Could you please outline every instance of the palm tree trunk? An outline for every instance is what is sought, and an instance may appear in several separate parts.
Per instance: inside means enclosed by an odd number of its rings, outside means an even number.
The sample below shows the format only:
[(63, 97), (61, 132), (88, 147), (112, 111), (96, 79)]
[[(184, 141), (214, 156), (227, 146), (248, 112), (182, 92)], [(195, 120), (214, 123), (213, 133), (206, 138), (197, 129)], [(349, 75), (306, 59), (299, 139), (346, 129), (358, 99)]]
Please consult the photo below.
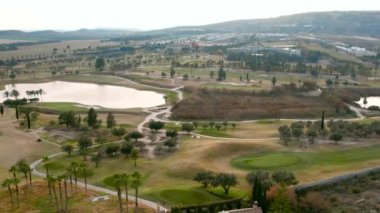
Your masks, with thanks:
[(57, 210), (57, 212), (60, 212), (59, 203), (58, 205), (58, 200), (56, 192), (54, 183), (52, 183), (53, 192), (54, 194), (55, 202)]
[(125, 192), (126, 206), (126, 212), (128, 213), (129, 208), (128, 205), (128, 200), (129, 202), (128, 197), (128, 184), (125, 184)]
[(73, 185), (72, 176), (71, 172), (69, 176), (70, 182), (70, 191), (72, 195)]
[(76, 190), (77, 192), (77, 176), (76, 169), (74, 169), (74, 178)]
[(27, 185), (29, 180), (28, 177), (28, 173), (26, 171), (24, 174), (24, 177), (25, 179)]
[(32, 188), (32, 175), (31, 171), (32, 171), (30, 168), (29, 173), (29, 180), (30, 188)]
[(121, 190), (120, 186), (119, 188), (118, 186), (117, 191), (119, 204), (119, 208), (120, 212), (121, 213), (123, 212), (122, 205)]
[(87, 193), (87, 176), (86, 169), (84, 169), (84, 174), (85, 188), (85, 193)]
[(18, 201), (19, 199), (18, 195), (19, 189), (18, 188), (18, 184), (16, 182), (15, 186), (16, 190), (16, 197)]
[(15, 183), (16, 195), (17, 200), (19, 203), (19, 188), (17, 183)]
[(137, 212), (138, 204), (138, 187), (136, 187), (135, 190), (135, 212)]
[(63, 209), (63, 198), (62, 193), (61, 180), (58, 181), (59, 191), (60, 201), (61, 205), (61, 209)]
[(8, 191), (9, 193), (12, 206), (12, 208), (14, 204), (12, 191), (10, 185), (8, 185)]
[(65, 203), (64, 212), (67, 212), (68, 196), (67, 189), (67, 185), (66, 181), (64, 181), (64, 185), (65, 199)]
[(49, 179), (48, 179), (49, 175), (49, 170), (47, 166), (48, 165), (45, 165), (46, 167), (45, 166), (46, 170), (46, 176), (48, 180), (48, 187), (49, 194), (50, 200), (51, 198), (51, 194), (52, 196), (51, 191), (51, 184)]

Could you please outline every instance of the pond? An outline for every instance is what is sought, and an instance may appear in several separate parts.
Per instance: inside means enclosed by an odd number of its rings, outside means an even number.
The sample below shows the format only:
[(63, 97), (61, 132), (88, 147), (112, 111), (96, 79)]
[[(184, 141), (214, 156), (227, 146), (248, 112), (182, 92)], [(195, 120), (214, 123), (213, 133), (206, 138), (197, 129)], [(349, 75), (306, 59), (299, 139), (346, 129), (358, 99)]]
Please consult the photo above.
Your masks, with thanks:
[(370, 107), (371, 106), (376, 106), (380, 107), (380, 97), (374, 96), (370, 97), (368, 97), (366, 98), (367, 102), (367, 104), (364, 104), (364, 97), (360, 98), (361, 99), (357, 102), (355, 102), (361, 106), (361, 107), (366, 108)]
[[(139, 90), (131, 88), (118, 86), (94, 84), (90, 83), (65, 82), (63, 81), (52, 81), (54, 82), (40, 83), (6, 85), (4, 90), (0, 92), (2, 94), (6, 91), (10, 92), (14, 89), (18, 90), (20, 94), (20, 98), (27, 98), (26, 91), (43, 89), (44, 93), (42, 95), (42, 102), (68, 102), (77, 103), (82, 105), (118, 109), (151, 107), (165, 104), (164, 95), (156, 92)], [(3, 102), (6, 98), (1, 94), (0, 101)], [(33, 97), (39, 97), (41, 96), (31, 96)]]

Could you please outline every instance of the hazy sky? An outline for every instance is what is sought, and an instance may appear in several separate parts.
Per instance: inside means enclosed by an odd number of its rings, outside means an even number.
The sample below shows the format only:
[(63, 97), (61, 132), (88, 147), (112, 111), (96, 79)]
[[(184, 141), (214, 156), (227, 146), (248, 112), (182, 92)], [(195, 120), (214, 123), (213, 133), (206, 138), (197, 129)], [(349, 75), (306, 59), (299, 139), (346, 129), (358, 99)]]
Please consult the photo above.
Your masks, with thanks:
[(29, 30), (40, 29), (60, 29), (69, 30), (83, 28), (137, 28), (142, 30), (163, 28), (182, 25), (199, 25), (239, 19), (264, 18), (303, 12), (341, 10), (380, 10), (380, 0), (261, 0), (152, 0), (0, 0), (0, 29), (25, 29)]

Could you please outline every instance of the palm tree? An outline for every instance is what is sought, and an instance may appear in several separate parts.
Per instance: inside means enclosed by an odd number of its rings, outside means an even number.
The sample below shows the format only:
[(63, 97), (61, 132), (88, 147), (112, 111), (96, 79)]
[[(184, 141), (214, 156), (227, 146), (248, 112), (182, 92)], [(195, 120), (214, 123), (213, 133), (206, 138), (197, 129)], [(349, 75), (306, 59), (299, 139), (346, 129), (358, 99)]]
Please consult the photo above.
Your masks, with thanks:
[(130, 176), (125, 173), (121, 175), (123, 184), (124, 184), (125, 190), (126, 207), (127, 208), (126, 212), (128, 213), (128, 201), (129, 203), (128, 198), (128, 187), (130, 183)]
[(22, 181), (20, 179), (16, 177), (17, 178), (13, 178), (12, 181), (13, 185), (15, 185), (16, 193), (17, 203), (19, 203), (19, 189), (18, 184)]
[(138, 188), (142, 185), (141, 174), (137, 171), (136, 171), (130, 176), (132, 177), (131, 186), (131, 187), (135, 189), (135, 212), (137, 212), (138, 204)]
[(37, 91), (41, 98), (41, 103), (42, 101), (42, 95), (45, 93), (43, 89), (40, 89)]
[(79, 165), (78, 164), (76, 161), (72, 161), (70, 165), (71, 171), (73, 172), (74, 178), (76, 189), (77, 191), (77, 170)]
[(114, 174), (113, 179), (113, 184), (115, 188), (117, 191), (119, 206), (120, 213), (124, 212), (123, 211), (122, 204), (121, 191), (121, 187), (123, 183), (123, 179), (121, 175), (119, 174)]
[(85, 184), (85, 191), (87, 194), (87, 170), (88, 166), (86, 162), (82, 162), (80, 165), (80, 169), (82, 170)]
[(22, 172), (24, 175), (25, 180), (28, 185), (29, 178), (28, 180), (28, 175), (30, 170), (30, 166), (29, 165), (26, 161), (27, 160), (23, 159), (19, 161), (16, 164), (17, 167), (19, 172)]
[(15, 89), (13, 89), (10, 94), (10, 96), (15, 98), (17, 100), (20, 95), (19, 91)]
[[(18, 170), (16, 166), (14, 165), (9, 169), (10, 170), (8, 171), (13, 173), (13, 179), (16, 179), (17, 178), (17, 174), (16, 174)], [(19, 190), (18, 183), (14, 182), (13, 184), (15, 185), (16, 192), (20, 191)], [(17, 192), (17, 200), (19, 200), (19, 199), (18, 195), (19, 195)]]
[[(50, 176), (49, 175), (49, 166), (48, 161), (50, 160), (48, 156), (46, 156), (42, 158), (42, 162), (44, 163), (43, 167), (45, 168), (46, 172), (46, 177)], [(46, 181), (48, 182), (48, 188), (50, 199), (51, 197), (51, 186), (50, 181)]]
[(67, 189), (67, 179), (70, 174), (68, 173), (70, 172), (66, 172), (65, 174), (61, 176), (63, 181), (64, 187), (65, 201), (64, 212), (67, 212), (68, 196)]
[(132, 159), (134, 159), (134, 166), (137, 167), (137, 160), (139, 156), (139, 154), (138, 150), (134, 148), (131, 153), (131, 154)]
[(60, 212), (59, 203), (58, 205), (58, 200), (56, 192), (55, 184), (57, 180), (58, 179), (54, 176), (51, 175), (47, 176), (48, 181), (50, 182), (53, 190), (55, 201), (56, 206), (57, 210), (57, 212)]
[(66, 170), (66, 174), (68, 175), (70, 183), (70, 191), (72, 195), (72, 190), (73, 186), (72, 188), (73, 184), (73, 179), (72, 181), (73, 172), (71, 167), (70, 167)]
[(8, 91), (5, 91), (3, 94), (8, 100), (10, 96), (10, 92)]
[(10, 198), (12, 206), (14, 205), (13, 198), (13, 196), (11, 186), (13, 184), (13, 180), (8, 178), (4, 180), (3, 180), (1, 185), (2, 185), (3, 188), (7, 188), (8, 190), (8, 191)]

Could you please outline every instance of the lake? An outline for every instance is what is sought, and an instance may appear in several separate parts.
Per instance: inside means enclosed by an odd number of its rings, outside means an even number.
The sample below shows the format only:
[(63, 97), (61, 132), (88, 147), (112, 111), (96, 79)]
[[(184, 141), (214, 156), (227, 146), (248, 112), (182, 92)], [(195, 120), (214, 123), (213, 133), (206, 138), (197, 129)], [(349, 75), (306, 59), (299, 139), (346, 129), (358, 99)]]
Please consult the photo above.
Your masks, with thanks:
[[(130, 108), (139, 108), (152, 107), (165, 104), (164, 95), (156, 92), (139, 90), (131, 88), (118, 86), (87, 83), (68, 82), (60, 81), (52, 81), (54, 82), (40, 83), (31, 83), (8, 85), (5, 86), (6, 90), (1, 91), (2, 95), (6, 91), (10, 91), (14, 89), (18, 90), (20, 93), (20, 98), (28, 98), (25, 91), (32, 90), (37, 90), (41, 89), (46, 93), (42, 95), (42, 102), (71, 102), (89, 106), (97, 106), (105, 108), (123, 109)], [(0, 99), (1, 102), (7, 99), (1, 95)]]
[(361, 99), (357, 102), (361, 107), (368, 108), (370, 106), (379, 106), (380, 108), (380, 97), (373, 96), (371, 97), (367, 97), (367, 103), (365, 106), (363, 102), (364, 101), (364, 97), (360, 98)]

